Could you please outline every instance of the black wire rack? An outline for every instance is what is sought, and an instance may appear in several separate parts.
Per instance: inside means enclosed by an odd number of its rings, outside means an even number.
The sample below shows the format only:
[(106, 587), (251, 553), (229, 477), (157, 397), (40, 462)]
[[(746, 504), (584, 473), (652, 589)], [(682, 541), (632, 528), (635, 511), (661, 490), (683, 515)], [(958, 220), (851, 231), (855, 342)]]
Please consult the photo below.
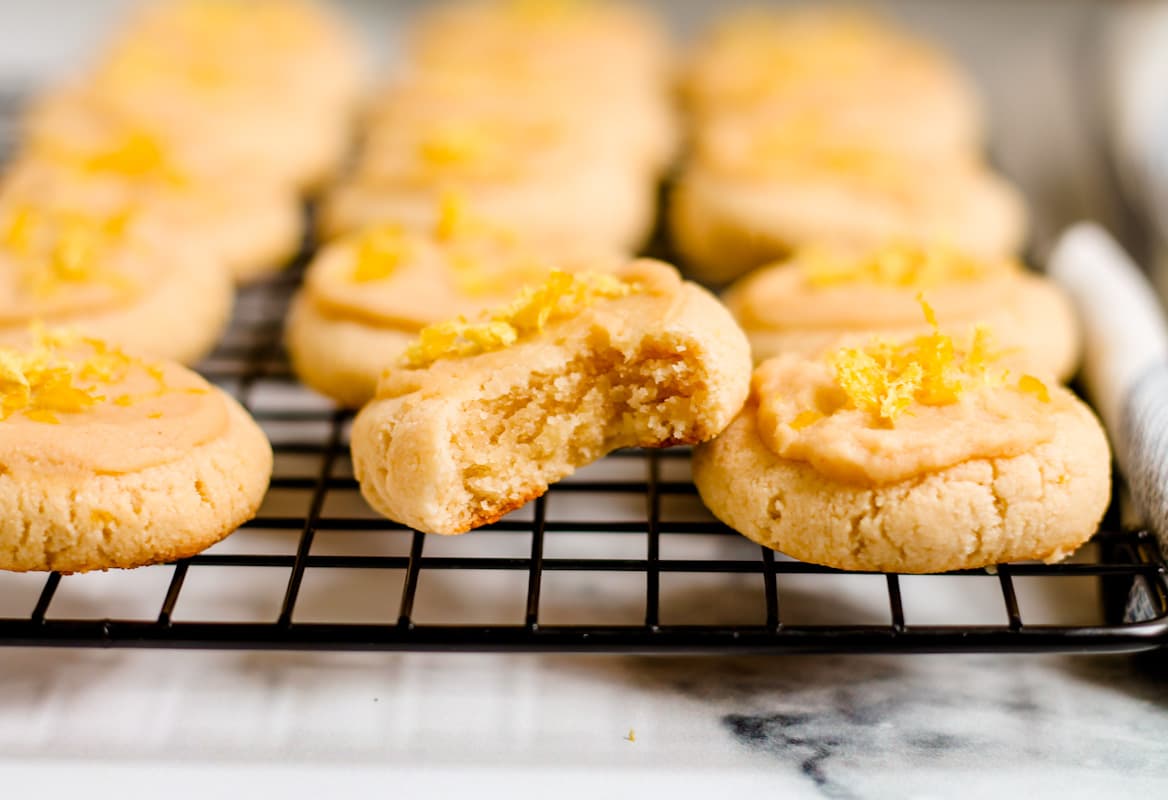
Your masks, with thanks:
[[(269, 433), (277, 456), (271, 490), (260, 515), (214, 549), (170, 565), (92, 575), (0, 575), (0, 646), (355, 650), (544, 651), (667, 653), (952, 652), (1128, 652), (1168, 645), (1168, 571), (1153, 537), (1109, 522), (1069, 564), (1021, 564), (928, 577), (844, 572), (791, 560), (748, 542), (703, 512), (690, 479), (688, 450), (620, 452), (552, 487), (548, 494), (487, 528), (456, 538), (428, 537), (375, 516), (360, 500), (349, 459), (348, 415), (296, 385), (281, 344), (285, 311), (311, 251), (307, 251), (288, 271), (240, 293), (233, 326), (200, 371), (239, 399)], [(436, 587), (449, 592), (442, 615), (427, 614)], [(1057, 613), (1068, 598), (1089, 612), (1074, 620)], [(133, 609), (107, 601), (136, 586)], [(573, 576), (575, 591), (550, 601), (564, 576)], [(504, 593), (509, 599), (490, 620), (480, 614)], [(478, 586), (470, 575), (505, 577)], [(301, 613), (324, 598), (325, 612)], [(858, 580), (867, 588), (859, 595), (849, 594)], [(619, 604), (608, 587), (620, 582)], [(976, 604), (984, 619), (966, 613)]]
[[(474, 533), (452, 539), (424, 536), (377, 517), (361, 504), (348, 460), (348, 413), (336, 410), (295, 385), (281, 345), (285, 307), (300, 278), (303, 261), (287, 273), (241, 293), (234, 326), (201, 371), (242, 401), (272, 436), (277, 459), (270, 497), (284, 496), (219, 547), (169, 566), (143, 568), (134, 572), (166, 571), (133, 618), (87, 617), (90, 607), (57, 600), (72, 582), (91, 578), (51, 573), (27, 593), (30, 609), (19, 615), (0, 615), (2, 645), (267, 649), (561, 651), (662, 653), (792, 652), (1134, 651), (1168, 644), (1168, 578), (1153, 537), (1108, 526), (1070, 563), (1005, 565), (932, 577), (848, 573), (791, 560), (754, 545), (700, 512), (675, 515), (671, 508), (697, 506), (686, 450), (620, 452), (560, 485), (522, 511)], [(636, 619), (617, 624), (584, 621), (561, 624), (545, 614), (546, 586), (564, 573), (588, 582), (619, 574), (632, 589)], [(490, 589), (461, 598), (439, 623), (418, 619), (419, 587), (488, 572), (508, 575), (518, 597), (513, 617), (495, 622), (459, 621), (460, 611), (477, 621), (476, 606), (491, 602)], [(937, 620), (918, 625), (906, 609), (905, 581), (932, 581), (920, 600), (976, 582), (983, 594), (989, 581), (1001, 619), (993, 624)], [(1017, 584), (1025, 581), (1029, 595), (1069, 579), (1103, 605), (1096, 620), (1055, 624), (1030, 619)], [(268, 618), (236, 621), (231, 609), (178, 614), (192, 581), (205, 572), (214, 576), (213, 590), (230, 596), (241, 586), (266, 586)], [(326, 621), (303, 621), (297, 616), (307, 582), (324, 572), (347, 576), (369, 594)], [(841, 583), (859, 578), (878, 585), (857, 608), (846, 606), (827, 622), (805, 611), (839, 601)], [(730, 604), (731, 599), (746, 621), (685, 622), (674, 611)], [(326, 545), (336, 535), (375, 544), (366, 552), (337, 552)], [(702, 594), (665, 587), (676, 578), (704, 577)], [(671, 553), (686, 538), (708, 546), (699, 556)], [(577, 597), (585, 619), (589, 604), (604, 605), (596, 591)], [(264, 543), (274, 537), (296, 546), (277, 553)], [(614, 502), (627, 512), (621, 520), (601, 512)], [(402, 548), (380, 553), (377, 543), (391, 539)], [(106, 573), (107, 587), (134, 574)], [(575, 552), (561, 552), (564, 537), (576, 543)], [(7, 581), (20, 577), (0, 573), (0, 600)], [(792, 602), (786, 600), (789, 583), (800, 587)], [(577, 514), (560, 516), (559, 507), (575, 507)], [(265, 571), (278, 579), (256, 580)]]

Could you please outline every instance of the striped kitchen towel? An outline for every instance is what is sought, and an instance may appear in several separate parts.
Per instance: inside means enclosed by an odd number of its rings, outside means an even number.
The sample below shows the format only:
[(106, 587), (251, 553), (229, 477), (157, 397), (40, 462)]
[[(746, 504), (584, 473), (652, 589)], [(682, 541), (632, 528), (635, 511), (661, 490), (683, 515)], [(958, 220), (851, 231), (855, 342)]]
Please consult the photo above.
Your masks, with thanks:
[(1085, 389), (1107, 428), (1117, 460), (1145, 523), (1157, 536), (1168, 555), (1168, 330), (1162, 308), (1148, 280), (1111, 236), (1097, 225), (1082, 222), (1064, 233), (1052, 252), (1047, 272), (1070, 293), (1080, 313), (1086, 340), (1083, 377)]

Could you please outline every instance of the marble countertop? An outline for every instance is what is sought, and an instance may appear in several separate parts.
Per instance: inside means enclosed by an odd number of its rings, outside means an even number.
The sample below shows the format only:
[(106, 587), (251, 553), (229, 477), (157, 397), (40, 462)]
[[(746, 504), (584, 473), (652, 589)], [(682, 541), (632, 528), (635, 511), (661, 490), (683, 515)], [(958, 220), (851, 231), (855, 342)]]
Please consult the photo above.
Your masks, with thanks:
[(692, 796), (742, 788), (790, 798), (975, 798), (1005, 787), (1031, 797), (1165, 796), (1168, 784), (1168, 663), (1154, 658), (989, 656), (673, 658), (604, 656), (316, 654), (6, 651), (0, 669), (0, 772), (7, 782), (44, 777), (48, 768), (116, 784), (120, 797), (156, 783), (119, 780), (119, 776), (166, 778), (182, 797), (225, 779), (305, 796), (319, 787), (373, 787), (392, 773), (395, 787), (472, 789), (479, 795), (513, 797), (544, 786), (559, 796), (673, 794)]
[[(748, 792), (792, 798), (962, 798), (1009, 790), (1028, 797), (1168, 796), (1168, 656), (980, 656), (634, 657), (559, 655), (366, 654), (140, 651), (0, 650), (0, 796), (86, 792), (86, 797), (205, 797), (209, 793), (330, 797), (367, 794), (508, 796), (724, 796)], [(890, 5), (957, 48), (986, 88), (996, 132), (995, 159), (1023, 185), (1036, 208), (1040, 240), (1073, 218), (1114, 214), (1071, 105), (1079, 93), (1068, 47), (1094, 13), (1091, 2), (904, 2)], [(80, 58), (99, 27), (124, 1), (0, 4), (0, 82), (36, 83)], [(348, 3), (367, 36), (377, 41), (406, 4)], [(714, 6), (689, 0), (668, 6), (682, 30)], [(1094, 597), (1074, 591), (1039, 600), (1062, 609), (1092, 606)], [(940, 594), (929, 605), (964, 609), (964, 600)], [(103, 591), (97, 578), (89, 601)]]

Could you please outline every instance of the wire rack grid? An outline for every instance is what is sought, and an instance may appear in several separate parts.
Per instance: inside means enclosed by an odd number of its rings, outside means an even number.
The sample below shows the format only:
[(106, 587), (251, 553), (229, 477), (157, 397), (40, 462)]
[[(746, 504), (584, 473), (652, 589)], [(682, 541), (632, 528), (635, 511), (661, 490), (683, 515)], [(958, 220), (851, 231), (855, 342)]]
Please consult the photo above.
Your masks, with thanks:
[(245, 404), (271, 437), (276, 457), (272, 488), (258, 517), (210, 551), (170, 565), (92, 575), (0, 575), (0, 645), (265, 649), (452, 650), (624, 652), (1115, 652), (1151, 649), (1168, 643), (1168, 574), (1153, 538), (1109, 524), (1070, 564), (1009, 564), (930, 577), (848, 573), (792, 560), (750, 543), (709, 516), (695, 496), (687, 449), (619, 452), (551, 488), (548, 494), (487, 528), (459, 538), (428, 537), (378, 517), (360, 500), (347, 449), (350, 416), (295, 384), (281, 343), (285, 312), (312, 250), (308, 247), (291, 269), (241, 292), (230, 332), (200, 371)]

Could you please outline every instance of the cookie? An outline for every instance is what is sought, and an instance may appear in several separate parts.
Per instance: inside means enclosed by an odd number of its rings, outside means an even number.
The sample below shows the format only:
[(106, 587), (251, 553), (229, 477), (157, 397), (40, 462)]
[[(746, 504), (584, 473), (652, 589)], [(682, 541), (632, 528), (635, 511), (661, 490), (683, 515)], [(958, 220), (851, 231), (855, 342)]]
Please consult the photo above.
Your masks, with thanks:
[(647, 239), (655, 211), (655, 186), (643, 169), (634, 168), (630, 157), (603, 151), (596, 144), (576, 136), (562, 120), (469, 115), (410, 127), (400, 126), (373, 134), (352, 174), (336, 186), (323, 201), (320, 216), (321, 231), (326, 238), (386, 221), (422, 231), (434, 228), (439, 196), (454, 190), (467, 198), (495, 226), (524, 232), (524, 237), (554, 246), (586, 247), (633, 252)]
[(963, 334), (973, 323), (984, 322), (994, 331), (999, 346), (1028, 361), (1037, 370), (1065, 380), (1074, 372), (1080, 349), (1080, 333), (1074, 312), (1064, 293), (1048, 279), (1026, 271), (1012, 259), (989, 260), (972, 257), (953, 248), (935, 244), (925, 246), (899, 242), (868, 251), (856, 252), (807, 247), (788, 260), (756, 271), (734, 283), (723, 298), (747, 334), (756, 363), (784, 353), (818, 354), (841, 339), (875, 333), (888, 341), (906, 341), (930, 330), (921, 319), (918, 297), (923, 293), (941, 321), (943, 331), (951, 335)]
[[(186, 81), (194, 87), (210, 93), (223, 85), (253, 87), (260, 91), (296, 89), (306, 106), (315, 103), (332, 107), (352, 104), (360, 93), (364, 79), (361, 43), (342, 18), (318, 3), (301, 0), (175, 0), (139, 7), (123, 22), (95, 70), (146, 67), (138, 71)], [(297, 98), (274, 96), (267, 99), (274, 103), (291, 102)], [(127, 78), (144, 76), (125, 74)]]
[(357, 407), (372, 398), (382, 370), (394, 363), (423, 327), (457, 316), (473, 317), (482, 310), (504, 303), (523, 285), (542, 282), (554, 267), (569, 271), (597, 270), (611, 271), (624, 262), (616, 256), (562, 250), (555, 254), (529, 244), (512, 232), (493, 228), (466, 208), (464, 199), (451, 194), (444, 198), (437, 226), (426, 234), (394, 225), (375, 226), (338, 240), (324, 248), (307, 269), (303, 288), (292, 301), (285, 342), (295, 374), (307, 385), (345, 406)]
[(272, 450), (261, 430), (232, 398), (174, 363), (145, 361), (96, 340), (43, 330), (19, 347), (0, 349), (0, 410), (0, 570), (73, 572), (135, 567), (189, 557), (227, 536), (256, 513), (268, 484), (272, 466)]
[(364, 80), (358, 41), (339, 21), (311, 3), (278, 1), (242, 2), (196, 0), (147, 6), (133, 15), (81, 82), (87, 92), (138, 123), (166, 130), (170, 138), (201, 140), (204, 145), (251, 157), (251, 169), (263, 168), (272, 174), (281, 174), (300, 189), (313, 189), (333, 174), (347, 150), (350, 122)]
[(349, 130), (340, 111), (334, 124), (315, 126), (302, 123), (296, 118), (263, 117), (256, 108), (264, 108), (258, 92), (238, 97), (238, 104), (248, 108), (242, 113), (226, 100), (208, 108), (192, 101), (180, 101), (170, 94), (163, 104), (145, 92), (117, 93), (84, 81), (58, 86), (32, 101), (22, 117), (21, 135), (26, 149), (55, 152), (91, 152), (132, 137), (147, 137), (158, 144), (184, 175), (211, 183), (237, 182), (270, 184), (288, 192), (312, 191), (334, 176), (349, 147)]
[(146, 226), (180, 241), (184, 250), (197, 251), (224, 265), (237, 282), (249, 282), (283, 268), (301, 245), (302, 212), (297, 197), (273, 185), (242, 182), (238, 184), (199, 182), (172, 167), (159, 143), (145, 136), (128, 138), (117, 147), (91, 154), (30, 151), (18, 155), (5, 172), (0, 189), (3, 204), (42, 207), (66, 201), (70, 208), (95, 217), (117, 216), (129, 209)]
[(462, 2), (439, 6), (420, 15), (406, 35), (404, 44), (407, 60), (422, 69), (486, 71), (505, 76), (521, 77), (543, 73), (571, 91), (590, 84), (618, 95), (648, 87), (659, 93), (670, 83), (672, 60), (668, 40), (659, 23), (649, 14), (623, 3), (514, 0), (510, 2)]
[(1050, 379), (1009, 369), (1007, 357), (992, 350), (983, 332), (959, 342), (935, 330), (903, 345), (875, 342), (817, 357), (789, 353), (763, 363), (755, 372), (750, 401), (721, 437), (695, 449), (692, 474), (703, 501), (720, 520), (754, 541), (806, 561), (843, 569), (919, 573), (978, 568), (1021, 559), (1061, 560), (1093, 535), (1110, 498), (1110, 456), (1106, 437), (1097, 419), (1081, 401)]
[(625, 159), (633, 169), (643, 171), (647, 180), (655, 180), (669, 166), (677, 150), (679, 139), (678, 123), (665, 91), (642, 92), (626, 97), (615, 96), (597, 84), (568, 89), (543, 72), (513, 77), (494, 75), (484, 70), (465, 71), (438, 69), (421, 70), (415, 67), (381, 90), (370, 105), (365, 120), (367, 146), (376, 148), (378, 131), (398, 132), (401, 128), (463, 119), (527, 119), (539, 125), (560, 125), (569, 132), (572, 139), (593, 147), (592, 152)]
[(941, 52), (883, 20), (855, 11), (804, 9), (779, 13), (752, 11), (729, 15), (701, 41), (689, 61), (683, 85), (688, 107), (700, 126), (706, 126), (728, 115), (738, 120), (767, 121), (772, 128), (785, 129), (813, 121), (821, 137), (900, 148), (911, 143), (912, 152), (940, 159), (967, 156), (978, 149), (982, 136), (980, 104), (968, 78)]
[(831, 149), (814, 146), (719, 164), (694, 163), (684, 170), (670, 198), (670, 227), (677, 247), (687, 265), (703, 280), (722, 284), (753, 268), (786, 256), (801, 246), (818, 242), (860, 250), (875, 248), (890, 240), (941, 241), (982, 257), (993, 258), (1015, 254), (1023, 242), (1027, 218), (1021, 196), (1009, 183), (985, 169), (967, 162), (926, 162), (861, 148)]
[(366, 500), (387, 517), (427, 533), (456, 534), (490, 523), (548, 490), (548, 485), (617, 448), (690, 444), (714, 437), (738, 411), (747, 394), (750, 368), (747, 342), (724, 308), (705, 289), (683, 281), (672, 267), (642, 259), (613, 274), (555, 272), (544, 285), (523, 291), (510, 305), (482, 316), (477, 323), (457, 321), (429, 327), (382, 378), (375, 399), (357, 415), (352, 434), (354, 469)]
[(196, 251), (175, 250), (165, 238), (136, 224), (129, 213), (97, 217), (60, 207), (12, 206), (0, 202), (0, 343), (11, 345), (25, 340), (29, 323), (36, 321), (72, 327), (96, 337), (153, 357), (193, 364), (211, 351), (229, 321), (234, 298), (233, 281), (221, 264)]

